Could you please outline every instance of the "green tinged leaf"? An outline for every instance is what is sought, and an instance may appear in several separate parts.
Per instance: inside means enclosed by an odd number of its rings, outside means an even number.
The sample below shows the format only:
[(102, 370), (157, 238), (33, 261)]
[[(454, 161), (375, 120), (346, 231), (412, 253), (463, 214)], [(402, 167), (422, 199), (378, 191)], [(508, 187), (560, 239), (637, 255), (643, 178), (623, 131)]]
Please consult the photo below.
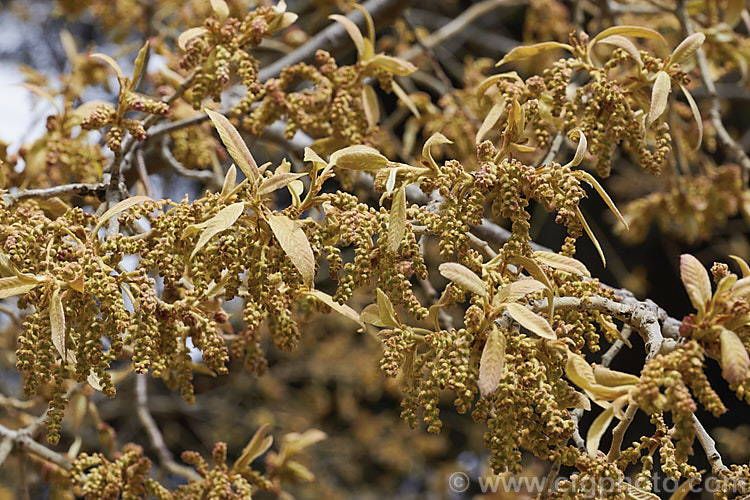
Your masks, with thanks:
[(455, 283), (466, 290), (484, 297), (488, 294), (484, 281), (471, 270), (459, 263), (442, 263), (439, 267), (440, 274), (445, 278)]
[(656, 121), (664, 112), (666, 108), (671, 90), (671, 78), (665, 71), (658, 71), (653, 87), (650, 107), (647, 120), (647, 127)]
[(331, 154), (329, 164), (350, 170), (373, 171), (379, 170), (387, 166), (389, 160), (375, 149), (368, 146), (360, 145), (354, 145), (339, 150)]
[(149, 43), (150, 42), (146, 41), (140, 50), (135, 61), (134, 66), (134, 70), (132, 78), (132, 84), (136, 85), (143, 71), (146, 58), (149, 48)]
[(478, 385), (482, 397), (486, 397), (496, 391), (503, 374), (505, 359), (506, 342), (505, 337), (493, 322), (482, 352), (479, 366)]
[(496, 67), (510, 62), (527, 59), (547, 51), (555, 49), (563, 49), (573, 53), (573, 47), (567, 44), (556, 42), (543, 42), (529, 46), (523, 46), (515, 47), (502, 58), (496, 65)]
[(534, 257), (547, 266), (573, 274), (591, 277), (591, 275), (585, 265), (576, 259), (552, 252), (542, 251), (534, 252)]
[(522, 326), (540, 337), (551, 340), (556, 340), (557, 338), (555, 333), (545, 319), (531, 311), (523, 305), (516, 303), (506, 303), (505, 307), (512, 318)]
[(689, 254), (682, 254), (680, 260), (680, 268), (681, 278), (692, 304), (697, 311), (703, 312), (707, 303), (712, 298), (710, 279), (707, 271), (697, 258)]
[(315, 271), (315, 259), (312, 249), (303, 229), (300, 222), (293, 220), (286, 216), (281, 214), (274, 213), (268, 216), (268, 222), (278, 242), (302, 277), (305, 284), (312, 288)]
[(257, 164), (238, 131), (224, 115), (207, 109), (205, 111), (213, 123), (224, 145), (237, 165), (251, 182), (255, 183), (260, 174)]
[(96, 235), (101, 227), (112, 217), (138, 204), (153, 200), (147, 196), (133, 196), (122, 201), (110, 208), (99, 218), (98, 222), (90, 234), (90, 236)]
[(595, 456), (600, 444), (601, 439), (608, 428), (614, 416), (614, 411), (612, 407), (609, 407), (599, 414), (592, 423), (587, 433), (586, 448), (590, 456)]
[(720, 331), (722, 377), (732, 385), (738, 385), (746, 380), (750, 366), (750, 358), (746, 349), (742, 341), (736, 333), (722, 326), (717, 326)]
[(395, 193), (393, 199), (389, 216), (388, 232), (387, 237), (389, 250), (395, 254), (398, 250), (400, 245), (404, 237), (406, 228), (406, 197), (405, 188), (401, 186)]
[(331, 296), (318, 290), (313, 290), (306, 292), (306, 295), (311, 296), (322, 302), (341, 315), (354, 321), (360, 325), (361, 329), (365, 329), (365, 324), (363, 323), (359, 314), (349, 306), (345, 304), (341, 304), (333, 300)]
[(232, 226), (242, 214), (245, 210), (244, 203), (235, 203), (224, 208), (208, 221), (203, 223), (205, 227), (199, 238), (197, 243), (190, 256), (190, 260), (205, 246), (212, 237)]

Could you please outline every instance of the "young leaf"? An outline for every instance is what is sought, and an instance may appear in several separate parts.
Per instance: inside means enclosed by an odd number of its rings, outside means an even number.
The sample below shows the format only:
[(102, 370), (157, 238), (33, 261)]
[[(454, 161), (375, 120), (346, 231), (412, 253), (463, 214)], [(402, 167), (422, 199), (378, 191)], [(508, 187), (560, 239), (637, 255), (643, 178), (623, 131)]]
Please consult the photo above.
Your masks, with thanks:
[(193, 38), (204, 34), (208, 31), (204, 28), (200, 27), (194, 27), (187, 30), (180, 34), (177, 40), (177, 44), (180, 49), (184, 51), (188, 42)]
[(398, 327), (400, 323), (397, 317), (392, 304), (387, 295), (378, 287), (376, 290), (377, 301), (377, 305), (379, 312), (380, 320), (385, 326), (392, 327)]
[(697, 32), (685, 38), (673, 51), (670, 58), (670, 62), (674, 64), (679, 64), (691, 57), (702, 45), (706, 38), (704, 34), (700, 32)]
[(483, 140), (486, 135), (496, 124), (505, 108), (504, 103), (500, 102), (493, 105), (493, 106), (488, 113), (485, 119), (482, 123), (475, 137), (475, 143), (478, 144)]
[(362, 95), (363, 109), (368, 125), (368, 130), (374, 129), (377, 125), (380, 119), (380, 112), (378, 99), (375, 91), (371, 85), (362, 85)]
[(378, 54), (369, 60), (368, 65), (373, 65), (378, 66), (387, 72), (399, 76), (406, 76), (414, 73), (418, 68), (411, 63), (403, 59), (382, 54)]
[(534, 253), (534, 257), (547, 266), (573, 274), (582, 275), (588, 277), (592, 277), (585, 265), (576, 259), (552, 252), (542, 251), (538, 251)]
[(436, 145), (449, 144), (453, 144), (453, 141), (452, 141), (439, 132), (435, 132), (437, 133), (432, 134), (424, 144), (422, 150), (422, 156), (428, 161), (435, 171), (440, 170), (432, 155), (431, 150), (432, 146)]
[(544, 42), (529, 46), (523, 46), (515, 47), (502, 58), (496, 65), (496, 67), (500, 66), (509, 62), (526, 59), (547, 51), (554, 49), (563, 49), (573, 53), (573, 47), (567, 44), (556, 42)]
[(205, 111), (213, 123), (224, 145), (237, 165), (251, 182), (254, 184), (260, 175), (257, 164), (249, 150), (236, 129), (224, 115), (207, 109)]
[(149, 43), (150, 42), (146, 41), (140, 50), (134, 63), (134, 70), (132, 78), (132, 83), (134, 87), (136, 85), (142, 73), (148, 52), (149, 48)]
[(614, 46), (622, 49), (632, 58), (636, 61), (639, 67), (643, 65), (639, 49), (627, 38), (620, 35), (612, 35), (597, 41), (601, 43)]
[(153, 200), (147, 196), (133, 196), (118, 203), (114, 206), (108, 209), (105, 213), (101, 215), (96, 225), (89, 235), (91, 236), (97, 234), (100, 228), (112, 217), (138, 204)]
[(606, 267), (606, 259), (597, 238), (596, 237), (590, 227), (588, 223), (585, 219), (579, 207), (576, 207), (575, 211), (579, 219), (583, 226), (585, 231), (591, 240), (595, 247), (602, 261), (604, 267)]
[(354, 43), (358, 53), (358, 58), (361, 62), (364, 56), (365, 50), (364, 38), (358, 26), (348, 18), (344, 16), (336, 14), (329, 15), (329, 19), (333, 20), (339, 23), (343, 26)]
[(274, 213), (268, 216), (268, 222), (275, 236), (281, 247), (285, 252), (301, 275), (305, 284), (312, 288), (315, 271), (315, 260), (313, 252), (309, 242), (299, 222), (291, 219), (285, 215)]
[(273, 174), (273, 176), (264, 180), (258, 190), (258, 195), (263, 195), (268, 194), (287, 185), (291, 182), (308, 174), (304, 173), (298, 173), (281, 172)]
[(585, 136), (582, 131), (577, 129), (572, 132), (577, 133), (579, 140), (574, 158), (565, 166), (567, 167), (577, 166), (583, 161), (587, 148), (587, 140)]
[(566, 363), (565, 372), (569, 380), (579, 387), (585, 390), (590, 390), (593, 386), (597, 385), (592, 367), (582, 356), (571, 351), (568, 351), (568, 358)]
[(23, 276), (12, 276), (10, 277), (0, 278), (0, 299), (2, 299), (17, 295), (23, 294), (35, 288), (41, 282), (35, 278), (31, 279)]
[(478, 385), (482, 397), (486, 397), (494, 393), (498, 386), (502, 376), (504, 368), (506, 344), (505, 338), (503, 334), (494, 323), (493, 323), (482, 352), (479, 366)]
[(240, 474), (248, 468), (253, 461), (262, 455), (269, 449), (273, 442), (273, 436), (266, 436), (266, 434), (269, 424), (264, 424), (255, 433), (243, 450), (241, 455), (233, 465), (232, 471), (236, 473)]
[(680, 268), (681, 278), (692, 304), (697, 311), (703, 312), (707, 303), (712, 298), (710, 279), (707, 271), (697, 258), (689, 254), (682, 254), (680, 260)]
[(700, 147), (703, 137), (703, 123), (699, 108), (692, 95), (689, 91), (684, 85), (680, 84), (681, 91), (682, 91), (689, 105), (694, 119), (698, 128), (698, 139), (695, 146), (694, 151), (697, 151)]
[(484, 297), (487, 295), (486, 285), (483, 280), (468, 268), (458, 263), (442, 263), (439, 267), (440, 274), (447, 279), (454, 282), (466, 290)]
[(521, 280), (508, 284), (499, 290), (494, 297), (493, 304), (501, 302), (516, 302), (525, 296), (531, 293), (546, 289), (546, 285), (534, 279), (521, 279)]
[[(509, 263), (510, 263), (522, 266), (531, 277), (540, 282), (547, 288), (552, 289), (552, 285), (547, 275), (546, 274), (535, 260), (522, 255), (511, 255), (508, 259)], [(553, 256), (559, 256), (559, 254), (552, 253)], [(584, 265), (579, 262), (575, 261), (582, 266)], [(556, 267), (549, 264), (551, 267)], [(545, 253), (551, 253), (550, 251)]]
[(217, 234), (231, 227), (245, 210), (244, 203), (235, 203), (224, 208), (208, 221), (204, 223), (205, 227), (199, 238), (197, 243), (190, 256), (191, 260), (209, 240)]
[(507, 303), (505, 306), (510, 316), (522, 326), (543, 338), (553, 340), (557, 339), (556, 335), (546, 320), (540, 316), (534, 313), (521, 304), (515, 303)]
[(406, 225), (406, 203), (405, 188), (401, 186), (395, 193), (393, 199), (389, 216), (388, 231), (387, 237), (389, 250), (394, 253), (397, 252), (405, 233)]
[(101, 60), (112, 68), (115, 72), (119, 80), (120, 79), (124, 78), (124, 74), (116, 61), (108, 55), (100, 53), (93, 53), (89, 57)]
[(216, 15), (219, 21), (224, 21), (228, 17), (230, 12), (228, 6), (224, 0), (210, 0), (211, 6), (213, 11)]
[(341, 304), (333, 300), (331, 296), (323, 292), (316, 290), (306, 291), (306, 295), (312, 296), (343, 316), (352, 320), (359, 324), (364, 331), (365, 325), (357, 312), (349, 306), (345, 304)]
[(748, 377), (748, 368), (750, 368), (750, 358), (746, 349), (743, 343), (736, 333), (721, 326), (717, 326), (720, 330), (722, 377), (732, 385), (736, 385), (742, 383)]
[(608, 387), (617, 387), (627, 385), (635, 385), (639, 383), (640, 379), (638, 376), (623, 372), (612, 370), (603, 366), (597, 365), (593, 367), (593, 371), (596, 383)]
[(740, 257), (735, 255), (730, 255), (730, 256), (740, 267), (742, 274), (743, 278), (745, 278), (750, 277), (750, 267), (746, 261)]
[(353, 145), (339, 150), (331, 154), (329, 164), (337, 166), (341, 168), (352, 170), (358, 170), (373, 171), (383, 169), (388, 163), (388, 159), (375, 149), (368, 146), (360, 145)]
[(59, 287), (55, 287), (50, 297), (49, 309), (50, 321), (51, 339), (53, 344), (63, 360), (67, 361), (66, 336), (66, 327), (64, 310)]
[(236, 186), (236, 182), (237, 172), (236, 165), (232, 164), (227, 171), (222, 187), (221, 194), (222, 199), (226, 199)]
[(665, 71), (658, 71), (653, 87), (650, 107), (647, 120), (647, 127), (656, 121), (664, 112), (666, 108), (671, 90), (671, 78)]
[(654, 39), (666, 44), (666, 41), (661, 34), (651, 29), (639, 26), (623, 25), (619, 26), (615, 26), (604, 30), (594, 37), (589, 43), (589, 47), (593, 47), (596, 43), (605, 38), (615, 35), (620, 35), (645, 38)]
[(403, 102), (416, 118), (421, 118), (421, 114), (414, 103), (405, 91), (394, 81), (391, 83), (393, 91), (402, 102)]
[(587, 433), (586, 445), (587, 451), (591, 457), (595, 456), (596, 452), (599, 448), (600, 442), (602, 437), (608, 428), (614, 416), (614, 411), (612, 407), (609, 407), (599, 414), (592, 423)]
[(604, 189), (592, 175), (584, 171), (580, 171), (580, 174), (587, 183), (595, 188), (598, 193), (610, 209), (617, 217), (620, 222), (629, 230), (629, 225)]
[(523, 83), (523, 81), (518, 75), (516, 71), (513, 71), (492, 75), (488, 77), (477, 87), (476, 94), (477, 99), (480, 99), (489, 89), (491, 87), (499, 81), (505, 79), (511, 79), (516, 81), (519, 83)]

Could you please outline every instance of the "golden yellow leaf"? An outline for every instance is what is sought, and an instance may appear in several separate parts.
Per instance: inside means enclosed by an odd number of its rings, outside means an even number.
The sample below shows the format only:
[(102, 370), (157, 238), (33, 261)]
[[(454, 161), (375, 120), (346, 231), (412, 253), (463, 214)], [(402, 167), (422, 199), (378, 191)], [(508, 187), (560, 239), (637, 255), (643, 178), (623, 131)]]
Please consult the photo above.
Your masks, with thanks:
[(680, 260), (680, 268), (681, 278), (692, 304), (696, 310), (703, 312), (707, 303), (712, 298), (710, 279), (707, 271), (697, 258), (689, 254), (682, 254)]
[(552, 268), (568, 272), (572, 274), (581, 275), (588, 277), (592, 277), (585, 265), (576, 259), (552, 252), (542, 251), (538, 251), (533, 254), (535, 258), (544, 264)]
[(555, 49), (563, 49), (573, 53), (573, 47), (567, 44), (556, 42), (543, 42), (529, 46), (523, 46), (515, 47), (502, 58), (496, 65), (496, 67), (514, 61), (526, 59), (547, 51)]
[(93, 53), (89, 57), (101, 60), (112, 68), (115, 72), (118, 78), (119, 79), (124, 78), (124, 74), (121, 69), (118, 63), (114, 59), (109, 56), (105, 54), (99, 53)]
[(237, 166), (242, 170), (250, 182), (254, 184), (260, 175), (258, 167), (256, 162), (237, 130), (225, 116), (219, 113), (206, 109), (204, 109), (214, 125), (224, 145)]
[(204, 28), (200, 27), (194, 27), (185, 31), (180, 34), (177, 40), (177, 44), (180, 49), (184, 51), (189, 40), (195, 37), (205, 34), (208, 31)]
[(361, 145), (354, 145), (338, 150), (330, 155), (330, 164), (343, 168), (351, 170), (359, 170), (372, 171), (384, 168), (388, 163), (388, 159), (372, 147)]
[(487, 91), (491, 86), (495, 84), (499, 81), (505, 79), (511, 79), (516, 81), (519, 83), (523, 83), (523, 81), (518, 75), (516, 71), (512, 71), (499, 74), (492, 75), (483, 80), (477, 88), (476, 95), (477, 99), (481, 98)]
[(629, 225), (620, 212), (613, 201), (608, 194), (595, 178), (590, 173), (583, 171), (579, 171), (582, 177), (589, 185), (593, 186), (600, 196), (622, 224), (625, 226), (626, 230), (629, 230)]
[(647, 120), (647, 127), (656, 121), (664, 112), (666, 108), (671, 90), (671, 78), (665, 71), (659, 71), (656, 76), (652, 91), (651, 102)]
[(556, 340), (557, 338), (555, 333), (545, 319), (531, 311), (523, 305), (516, 303), (506, 303), (505, 307), (512, 318), (525, 328), (539, 336), (551, 340)]
[(380, 320), (385, 326), (392, 327), (396, 327), (400, 325), (400, 323), (397, 317), (393, 306), (388, 296), (379, 288), (376, 289), (377, 304)]
[(399, 76), (406, 76), (413, 73), (418, 69), (411, 63), (403, 59), (382, 54), (377, 54), (369, 60), (368, 65), (374, 65), (379, 67), (392, 74)]
[(265, 436), (269, 425), (264, 423), (256, 432), (245, 447), (237, 461), (233, 464), (232, 471), (239, 474), (246, 470), (254, 460), (261, 456), (271, 447), (273, 440), (273, 436)]
[(569, 380), (579, 387), (585, 390), (589, 390), (592, 386), (596, 385), (596, 382), (592, 366), (580, 355), (569, 351), (565, 369), (565, 373)]
[(366, 327), (360, 318), (360, 315), (351, 307), (345, 304), (341, 304), (333, 300), (331, 296), (318, 290), (313, 290), (306, 292), (306, 294), (313, 297), (322, 302), (341, 315), (354, 321), (363, 329)]
[(272, 177), (264, 179), (258, 190), (258, 195), (264, 195), (286, 186), (293, 181), (307, 175), (306, 173), (300, 173), (278, 172), (273, 175)]
[(607, 430), (614, 416), (613, 408), (609, 407), (599, 414), (592, 423), (587, 432), (586, 447), (590, 456), (595, 456), (596, 452), (599, 448), (600, 442), (602, 437)]
[(132, 79), (132, 84), (136, 85), (142, 73), (148, 52), (149, 48), (149, 44), (148, 39), (139, 51), (139, 52), (134, 63), (134, 69)]
[(626, 385), (635, 385), (640, 382), (640, 378), (635, 375), (610, 369), (600, 365), (593, 366), (593, 371), (596, 383), (609, 387), (616, 387)]
[(380, 112), (378, 99), (375, 91), (371, 85), (363, 85), (362, 90), (362, 96), (363, 108), (368, 125), (368, 130), (374, 129), (377, 125), (380, 119)]
[(406, 197), (405, 188), (401, 186), (395, 193), (393, 199), (389, 216), (388, 231), (387, 235), (388, 247), (391, 252), (396, 253), (404, 237), (406, 228)]
[(405, 91), (393, 80), (392, 84), (392, 89), (399, 99), (403, 102), (416, 118), (421, 118), (421, 114), (414, 103)]
[(750, 358), (746, 349), (743, 343), (736, 333), (721, 326), (717, 326), (720, 330), (722, 375), (730, 384), (734, 385), (742, 383), (748, 377), (748, 368), (750, 368)]
[(329, 15), (329, 19), (333, 20), (339, 23), (343, 26), (354, 43), (358, 53), (359, 60), (362, 61), (364, 56), (365, 50), (364, 38), (358, 26), (347, 17), (337, 14)]
[(643, 65), (639, 49), (627, 38), (620, 35), (612, 35), (601, 39), (596, 42), (614, 46), (620, 48), (632, 58), (636, 61), (639, 66)]
[(453, 141), (452, 141), (439, 132), (435, 132), (437, 133), (432, 134), (424, 144), (422, 150), (422, 155), (430, 164), (437, 172), (438, 166), (433, 157), (431, 151), (432, 146), (436, 145), (449, 144), (453, 144)]
[(475, 137), (475, 143), (479, 144), (495, 125), (504, 111), (504, 103), (496, 103), (490, 110), (481, 125)]
[(458, 263), (442, 263), (439, 267), (440, 274), (447, 279), (454, 282), (458, 285), (466, 290), (481, 296), (487, 296), (486, 285), (483, 280), (468, 268)]
[(740, 267), (742, 274), (743, 278), (750, 277), (750, 267), (746, 261), (740, 257), (735, 255), (730, 255), (730, 256)]
[(35, 288), (41, 282), (35, 278), (31, 278), (24, 275), (17, 275), (8, 277), (0, 278), (0, 299), (2, 299), (17, 295), (23, 294)]
[(580, 207), (576, 207), (575, 212), (585, 231), (594, 245), (602, 261), (604, 268), (607, 265), (605, 256), (601, 247), (596, 237), (582, 213)]
[(91, 231), (90, 236), (97, 234), (100, 228), (112, 217), (138, 204), (153, 200), (147, 196), (133, 196), (117, 203), (116, 205), (110, 208), (103, 214), (102, 214), (93, 230)]
[(493, 306), (497, 306), (501, 302), (516, 302), (527, 295), (547, 288), (545, 284), (540, 282), (535, 279), (522, 279), (509, 284), (501, 288), (495, 295), (493, 302)]
[(481, 356), (479, 367), (478, 381), (477, 383), (482, 397), (486, 397), (495, 392), (502, 377), (504, 368), (506, 343), (505, 337), (493, 322), (484, 347)]
[(274, 213), (268, 216), (268, 222), (278, 242), (302, 277), (305, 284), (312, 288), (315, 271), (315, 260), (313, 252), (309, 242), (299, 221), (295, 221), (286, 216), (281, 214)]
[(670, 57), (670, 62), (676, 64), (682, 63), (689, 58), (701, 47), (705, 40), (705, 34), (698, 32), (687, 37), (675, 48)]
[(698, 128), (699, 135), (695, 146), (694, 151), (697, 151), (700, 147), (702, 142), (703, 136), (703, 123), (699, 108), (692, 95), (689, 91), (684, 85), (680, 84), (681, 91), (682, 91), (689, 105), (694, 119)]
[(625, 25), (615, 26), (604, 30), (594, 37), (589, 43), (589, 47), (591, 47), (601, 40), (614, 35), (620, 35), (644, 38), (655, 39), (665, 44), (666, 44), (666, 41), (661, 34), (651, 29), (639, 26)]
[(244, 211), (244, 203), (235, 203), (222, 209), (213, 217), (204, 223), (205, 227), (198, 240), (195, 247), (191, 253), (190, 258), (191, 260), (209, 240), (214, 236), (230, 227), (234, 224)]

